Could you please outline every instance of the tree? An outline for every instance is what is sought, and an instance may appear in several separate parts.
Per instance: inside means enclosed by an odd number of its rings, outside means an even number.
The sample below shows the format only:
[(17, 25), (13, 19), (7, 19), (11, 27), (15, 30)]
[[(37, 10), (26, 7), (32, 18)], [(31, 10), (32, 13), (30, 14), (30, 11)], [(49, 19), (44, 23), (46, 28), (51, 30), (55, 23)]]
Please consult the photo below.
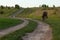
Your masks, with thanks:
[(53, 5), (53, 8), (55, 8), (55, 5)]
[(44, 4), (43, 3), (42, 7), (46, 8), (50, 7), (48, 5)]
[(1, 9), (4, 9), (4, 6), (1, 5)]
[(43, 9), (44, 10), (48, 9), (49, 6), (45, 4), (42, 5)]
[(44, 8), (46, 8), (46, 5), (44, 4), (41, 6)]
[(15, 8), (20, 9), (20, 6), (16, 4), (15, 7)]

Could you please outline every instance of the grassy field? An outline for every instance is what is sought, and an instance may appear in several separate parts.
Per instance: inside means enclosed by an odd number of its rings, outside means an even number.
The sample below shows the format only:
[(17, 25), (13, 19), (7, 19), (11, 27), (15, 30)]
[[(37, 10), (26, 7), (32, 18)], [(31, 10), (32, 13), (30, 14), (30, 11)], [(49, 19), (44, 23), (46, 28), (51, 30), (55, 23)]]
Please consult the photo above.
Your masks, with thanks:
[(45, 22), (49, 24), (50, 24), (51, 28), (52, 28), (53, 38), (52, 40), (60, 40), (60, 17), (59, 17), (55, 15), (56, 16), (49, 17), (49, 19)]
[[(31, 8), (29, 9), (27, 8), (20, 14), (16, 16), (24, 18), (29, 18), (40, 19), (42, 15), (43, 10), (42, 10), (39, 8)], [(53, 13), (54, 12), (50, 12), (55, 10), (46, 10), (49, 12)]]
[[(45, 21), (47, 23), (51, 25), (51, 28), (52, 28), (53, 38), (52, 40), (60, 40), (60, 7), (59, 8), (58, 7), (54, 9), (47, 9), (47, 10), (42, 10), (42, 8), (27, 8), (21, 14), (17, 15), (17, 17), (20, 17), (20, 18), (32, 18), (32, 19), (38, 19), (41, 20), (41, 16), (42, 16), (43, 11), (47, 11), (48, 12), (48, 20)], [(32, 30), (35, 29), (36, 27), (35, 27), (37, 25), (36, 23), (31, 21), (30, 23), (25, 27), (23, 29), (18, 30), (15, 32), (5, 36), (5, 37), (1, 38), (1, 40), (19, 40), (19, 38), (21, 38), (23, 35), (25, 35), (25, 33), (31, 32)], [(7, 28), (10, 27), (12, 24), (14, 25), (17, 22), (19, 23), (20, 22), (14, 19), (13, 20), (15, 20), (15, 21), (12, 22), (12, 19), (2, 19), (0, 18), (0, 29), (4, 29), (4, 28)], [(7, 16), (10, 15), (10, 13), (11, 13), (17, 10), (17, 9), (3, 9), (5, 11), (5, 14), (2, 14), (2, 16)], [(6, 10), (8, 10), (7, 12)], [(5, 24), (3, 25), (3, 23)], [(6, 25), (8, 26), (6, 27)], [(10, 20), (8, 21), (8, 20)], [(11, 24), (11, 23), (13, 23)], [(1, 10), (1, 9), (0, 9)], [(13, 11), (12, 11), (13, 10)], [(56, 13), (56, 14), (55, 13)], [(1, 15), (1, 14), (0, 14)], [(15, 23), (14, 23), (15, 22)], [(10, 26), (9, 26), (10, 25)], [(21, 40), (21, 39), (20, 40)]]
[(39, 8), (25, 8), (25, 10), (21, 13), (16, 16), (19, 17), (25, 18), (29, 17), (29, 15), (37, 10)]
[(1, 38), (0, 39), (1, 40), (23, 40), (20, 38), (26, 34), (26, 33), (30, 33), (31, 32), (37, 27), (37, 23), (33, 21), (30, 21), (28, 25), (25, 27), (19, 30), (17, 30), (17, 31), (7, 35)]
[(23, 22), (22, 20), (17, 19), (5, 18), (0, 18), (0, 30), (8, 28), (12, 26), (14, 26)]
[(48, 8), (47, 10), (43, 10), (43, 8), (29, 8), (31, 9), (27, 8), (20, 14), (16, 16), (23, 18), (27, 18), (40, 19), (41, 18), (43, 11), (47, 11), (48, 12), (48, 16), (55, 15), (54, 13), (57, 13), (57, 15), (60, 15), (59, 12), (60, 14), (60, 7), (59, 9), (58, 7), (54, 9), (50, 8), (51, 9)]
[(13, 13), (19, 9), (13, 8), (9, 8), (11, 9), (6, 8), (2, 9), (0, 7), (0, 11), (1, 12), (2, 10), (4, 12), (2, 14), (0, 13), (0, 16), (1, 17), (5, 17), (9, 16)]
[[(52, 9), (43, 10), (40, 8), (37, 9), (39, 10), (35, 9), (35, 11), (31, 12), (31, 13), (27, 11), (29, 13), (23, 13), (21, 17), (21, 13), (20, 16), (18, 15), (20, 17), (30, 18), (37, 19), (41, 20), (41, 18), (43, 11), (47, 11), (48, 13), (48, 20), (46, 20), (46, 23), (50, 24), (53, 32), (52, 31), (53, 35), (53, 39), (51, 40), (60, 40), (60, 7), (56, 7), (58, 8)], [(24, 14), (24, 15), (23, 16), (23, 14)], [(28, 14), (28, 15), (27, 16), (27, 14)]]

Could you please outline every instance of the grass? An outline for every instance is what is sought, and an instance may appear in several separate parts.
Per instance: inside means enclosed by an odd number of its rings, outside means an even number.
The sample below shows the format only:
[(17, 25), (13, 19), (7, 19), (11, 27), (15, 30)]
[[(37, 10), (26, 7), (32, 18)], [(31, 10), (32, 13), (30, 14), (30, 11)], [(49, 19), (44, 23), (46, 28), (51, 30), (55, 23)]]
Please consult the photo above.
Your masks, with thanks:
[(8, 8), (1, 9), (0, 7), (0, 11), (3, 11), (5, 13), (1, 14), (0, 13), (0, 17), (5, 17), (9, 16), (13, 13), (19, 9), (12, 8), (8, 9)]
[(60, 17), (59, 17), (57, 15), (49, 17), (49, 19), (45, 22), (51, 25), (53, 35), (53, 39), (51, 40), (60, 40)]
[[(60, 8), (59, 7), (56, 7), (55, 9), (48, 9), (48, 10), (46, 10), (48, 12), (48, 16), (49, 16), (48, 20), (46, 21), (46, 23), (50, 24), (53, 32), (52, 32), (53, 33), (53, 39), (52, 40), (60, 40)], [(27, 13), (24, 13), (24, 15), (22, 14), (22, 16), (19, 17), (34, 18), (34, 19), (41, 19), (42, 13), (44, 10), (41, 10), (41, 8), (36, 11), (35, 11), (27, 15)], [(28, 11), (27, 12), (29, 13)], [(58, 9), (56, 10), (56, 9)], [(56, 13), (56, 14), (55, 14)], [(19, 16), (19, 15), (18, 16)]]
[(23, 22), (22, 20), (17, 19), (5, 18), (0, 18), (0, 30), (8, 28), (12, 26), (14, 26)]
[[(60, 40), (60, 14), (59, 13), (60, 13), (60, 8), (57, 8), (57, 10), (54, 9), (52, 10), (51, 8), (50, 10), (46, 10), (48, 12), (49, 17), (48, 20), (45, 21), (47, 23), (51, 25), (51, 28), (52, 28), (53, 38), (52, 40)], [(21, 29), (2, 38), (1, 38), (1, 40), (19, 40), (19, 38), (21, 38), (21, 36), (25, 35), (25, 33), (30, 32), (32, 28), (33, 29), (32, 26), (34, 26), (34, 25), (32, 25), (33, 24), (37, 25), (34, 22), (32, 23), (31, 21), (28, 26), (23, 28), (23, 29)], [(17, 15), (18, 17), (22, 17), (22, 18), (34, 18), (34, 19), (41, 19), (41, 15), (42, 15), (43, 10), (41, 10), (41, 8), (38, 9), (29, 9), (29, 8), (26, 9), (21, 14)], [(5, 12), (8, 13), (8, 14), (5, 15), (9, 15), (9, 12)], [(56, 12), (57, 14), (54, 14)], [(14, 10), (14, 9), (13, 10)], [(58, 16), (57, 15), (58, 15)], [(31, 23), (31, 24), (30, 24)], [(32, 26), (31, 25), (32, 25)]]
[(30, 33), (31, 32), (37, 27), (37, 23), (33, 21), (30, 21), (28, 25), (25, 27), (19, 30), (17, 30), (17, 31), (7, 35), (1, 38), (0, 39), (1, 40), (22, 40), (22, 38), (20, 38), (26, 34), (26, 33)]
[(29, 15), (37, 10), (37, 8), (25, 8), (23, 12), (20, 14), (16, 16), (19, 17), (23, 17), (21, 18), (29, 17)]
[[(40, 19), (44, 10), (41, 9), (43, 8), (26, 8), (21, 14), (17, 15), (18, 17), (25, 18), (31, 18), (36, 19)], [(47, 11), (49, 16), (53, 15), (55, 13), (55, 9), (51, 10), (53, 9), (48, 10), (47, 8), (46, 12)], [(58, 12), (57, 10), (56, 12)]]

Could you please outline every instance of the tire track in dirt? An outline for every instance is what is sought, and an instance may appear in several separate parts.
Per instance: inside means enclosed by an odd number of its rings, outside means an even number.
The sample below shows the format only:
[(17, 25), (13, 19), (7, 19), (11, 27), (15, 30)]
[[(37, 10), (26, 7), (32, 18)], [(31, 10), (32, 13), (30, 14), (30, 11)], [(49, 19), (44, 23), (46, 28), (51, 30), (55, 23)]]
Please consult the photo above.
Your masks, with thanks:
[(25, 40), (52, 40), (52, 30), (48, 24), (35, 20), (32, 20), (38, 23), (38, 25), (36, 29), (31, 33), (26, 33), (28, 34), (21, 39)]

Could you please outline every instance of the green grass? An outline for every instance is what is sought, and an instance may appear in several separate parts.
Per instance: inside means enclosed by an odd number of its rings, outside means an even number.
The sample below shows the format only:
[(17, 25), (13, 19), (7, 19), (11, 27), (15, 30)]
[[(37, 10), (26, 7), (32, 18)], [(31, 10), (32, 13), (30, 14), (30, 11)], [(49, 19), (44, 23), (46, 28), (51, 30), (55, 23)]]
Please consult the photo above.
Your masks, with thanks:
[(25, 27), (19, 30), (17, 30), (17, 31), (7, 35), (1, 38), (0, 39), (1, 40), (23, 40), (20, 38), (26, 34), (26, 33), (30, 33), (31, 32), (37, 27), (37, 23), (33, 21), (30, 21), (28, 25)]
[(55, 16), (50, 16), (48, 20), (45, 22), (51, 25), (53, 36), (52, 34), (53, 38), (52, 40), (60, 40), (60, 16), (59, 18), (56, 14)]
[(12, 8), (8, 9), (8, 8), (1, 9), (0, 7), (0, 11), (3, 11), (5, 13), (1, 14), (0, 13), (0, 17), (5, 17), (9, 16), (13, 13), (19, 9)]
[[(49, 15), (48, 20), (46, 20), (46, 23), (50, 24), (52, 29), (52, 33), (53, 33), (53, 39), (52, 40), (60, 40), (60, 14), (59, 13), (60, 13), (60, 8), (57, 8), (58, 10), (56, 11), (57, 14), (54, 14), (55, 13), (55, 9), (52, 10), (52, 9), (51, 10), (46, 10), (48, 12), (48, 15)], [(38, 10), (34, 8), (31, 9), (31, 8), (28, 8), (24, 10), (21, 14), (17, 15), (18, 17), (22, 17), (22, 18), (33, 18), (33, 19), (37, 19), (40, 20), (41, 19), (41, 14), (42, 14), (43, 10), (41, 10), (41, 8), (39, 9)], [(22, 35), (25, 35), (25, 33), (30, 32), (28, 30), (32, 30), (30, 29), (30, 25), (31, 27), (35, 25), (32, 25), (32, 24), (35, 24), (35, 23), (30, 22), (29, 25), (27, 26), (27, 29), (25, 27), (23, 29), (21, 29), (2, 38), (1, 38), (1, 40), (18, 40)], [(10, 9), (9, 11), (5, 11), (6, 14), (3, 14), (3, 16), (7, 16), (7, 15), (10, 15), (10, 11), (12, 13), (12, 9)], [(16, 11), (17, 9), (13, 9), (13, 12), (14, 12), (14, 10)], [(8, 9), (4, 9), (4, 10), (8, 10)], [(35, 13), (36, 10), (38, 11)], [(36, 16), (36, 13), (37, 13), (37, 16)], [(31, 25), (30, 23), (32, 23)], [(57, 16), (57, 15), (59, 15)], [(8, 14), (7, 14), (8, 13)], [(31, 26), (32, 25), (32, 26)], [(33, 29), (33, 28), (32, 29)]]
[(0, 18), (0, 30), (8, 28), (12, 26), (14, 26), (23, 22), (22, 20), (17, 19), (5, 18)]
[(22, 18), (26, 17), (29, 17), (29, 15), (37, 10), (37, 8), (25, 8), (23, 12), (22, 13), (17, 15), (17, 17), (24, 17)]
[[(56, 7), (55, 9), (48, 9), (48, 10), (46, 10), (48, 12), (48, 16), (49, 16), (48, 20), (45, 22), (51, 25), (52, 31), (53, 31), (53, 40), (60, 40), (60, 8), (59, 7)], [(39, 10), (37, 10), (37, 12), (35, 13), (35, 11), (34, 11), (30, 13), (29, 11), (25, 11), (29, 13), (25, 13), (25, 12), (22, 15), (20, 14), (20, 15), (18, 15), (19, 17), (25, 17), (25, 18), (33, 18), (33, 19), (37, 19), (40, 20), (42, 15), (41, 15), (44, 10), (43, 10), (40, 8)], [(55, 12), (56, 14), (54, 14)], [(57, 9), (57, 10), (56, 10)], [(36, 16), (37, 15), (37, 16)]]

